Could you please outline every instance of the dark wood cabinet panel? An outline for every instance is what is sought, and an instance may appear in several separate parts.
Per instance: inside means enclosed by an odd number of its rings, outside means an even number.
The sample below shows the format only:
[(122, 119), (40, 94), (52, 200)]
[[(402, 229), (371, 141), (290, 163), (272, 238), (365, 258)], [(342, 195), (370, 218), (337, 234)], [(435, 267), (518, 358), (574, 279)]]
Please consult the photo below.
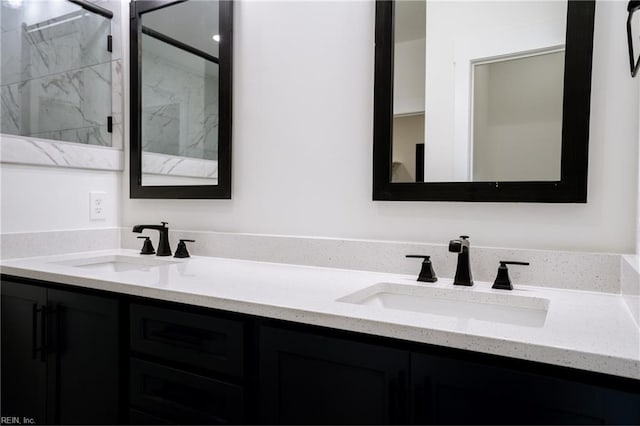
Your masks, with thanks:
[(640, 424), (640, 381), (475, 353), (286, 322), (85, 290), (73, 291), (66, 286), (2, 277), (1, 289), (2, 365), (2, 416), (32, 418), (36, 423), (87, 424), (116, 424), (126, 421), (136, 424), (239, 424), (244, 422), (278, 424)]
[(96, 296), (48, 289), (48, 305), (52, 315), (52, 331), (53, 335), (52, 361), (56, 363), (55, 376), (57, 400), (57, 423), (66, 424), (117, 424), (119, 416), (118, 406), (119, 388), (119, 348), (118, 301)]
[(130, 401), (133, 407), (147, 413), (156, 418), (166, 419), (179, 424), (237, 424), (243, 422), (243, 392), (242, 387), (199, 375), (154, 363), (132, 358), (130, 372)]
[(224, 318), (213, 313), (188, 311), (185, 307), (176, 308), (135, 303), (130, 305), (130, 355), (129, 400), (131, 407), (130, 416), (145, 423), (154, 422), (156, 418), (162, 422), (177, 424), (239, 424), (245, 421), (244, 356), (244, 321)]
[(31, 418), (38, 424), (52, 423), (73, 424), (115, 424), (119, 422), (119, 356), (118, 301), (106, 298), (13, 282), (2, 279), (2, 416), (17, 416)]
[(47, 370), (46, 359), (42, 353), (43, 339), (46, 335), (43, 327), (45, 323), (43, 308), (46, 304), (46, 290), (39, 287), (19, 284), (2, 280), (1, 284), (1, 393), (1, 416), (6, 417), (32, 418), (38, 425), (48, 423), (47, 414)]
[(308, 333), (267, 327), (260, 327), (260, 414), (262, 422), (270, 424), (378, 424), (405, 423), (409, 354), (405, 352), (384, 347)]
[(239, 377), (243, 375), (243, 326), (242, 322), (182, 311), (138, 304), (132, 304), (130, 310), (130, 331), (132, 351), (141, 353), (190, 366)]
[(450, 359), (422, 354), (412, 354), (412, 421), (418, 424), (616, 424), (623, 423), (634, 424), (640, 421), (640, 397), (624, 392), (537, 374), (532, 372), (519, 371), (467, 361)]

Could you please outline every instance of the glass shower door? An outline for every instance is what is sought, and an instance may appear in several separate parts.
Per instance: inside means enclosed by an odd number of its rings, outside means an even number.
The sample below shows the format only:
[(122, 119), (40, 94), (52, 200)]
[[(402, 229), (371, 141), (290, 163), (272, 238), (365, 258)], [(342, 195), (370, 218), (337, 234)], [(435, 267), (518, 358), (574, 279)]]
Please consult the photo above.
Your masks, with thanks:
[(66, 0), (41, 1), (29, 0), (2, 0), (1, 65), (0, 81), (2, 105), (0, 133), (95, 145), (111, 146), (112, 77), (111, 62), (111, 19)]

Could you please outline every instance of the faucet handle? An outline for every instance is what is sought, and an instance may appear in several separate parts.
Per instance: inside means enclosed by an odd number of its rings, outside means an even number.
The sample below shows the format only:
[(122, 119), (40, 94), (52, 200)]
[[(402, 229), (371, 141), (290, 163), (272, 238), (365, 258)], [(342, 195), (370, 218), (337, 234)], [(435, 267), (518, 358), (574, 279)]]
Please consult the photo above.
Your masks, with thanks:
[(496, 278), (492, 287), (492, 289), (513, 290), (510, 278), (508, 274), (508, 270), (507, 265), (522, 265), (527, 266), (531, 264), (529, 262), (513, 261), (503, 261), (499, 261), (500, 264)]
[(150, 239), (150, 237), (146, 236), (139, 236), (138, 239), (143, 239), (145, 240), (142, 248), (140, 252), (140, 254), (147, 255), (151, 255), (156, 253), (154, 248)]
[(406, 255), (406, 258), (419, 258), (423, 259), (422, 266), (421, 270), (417, 279), (417, 281), (426, 282), (437, 282), (437, 277), (433, 269), (432, 264), (430, 260), (430, 256), (422, 255)]
[(174, 256), (176, 258), (186, 258), (190, 257), (190, 255), (188, 251), (185, 243), (188, 242), (195, 242), (195, 240), (189, 239), (181, 239), (180, 238), (179, 243)]
[(167, 227), (168, 222), (161, 221), (161, 224), (164, 226), (162, 227)]

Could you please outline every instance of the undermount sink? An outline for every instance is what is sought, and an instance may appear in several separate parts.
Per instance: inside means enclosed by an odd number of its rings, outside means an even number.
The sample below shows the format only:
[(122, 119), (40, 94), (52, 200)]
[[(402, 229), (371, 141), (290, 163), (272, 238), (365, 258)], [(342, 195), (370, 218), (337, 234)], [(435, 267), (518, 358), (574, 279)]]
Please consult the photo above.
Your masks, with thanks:
[(120, 255), (107, 255), (98, 257), (74, 259), (64, 261), (54, 262), (53, 263), (61, 265), (71, 266), (84, 269), (105, 272), (122, 272), (138, 270), (141, 271), (147, 271), (155, 267), (170, 265), (179, 262), (154, 258), (148, 258)]
[(341, 298), (336, 301), (371, 307), (421, 313), (454, 318), (462, 320), (474, 320), (534, 327), (543, 327), (549, 307), (549, 299), (491, 292), (487, 293), (454, 288), (452, 289), (389, 283), (379, 283)]

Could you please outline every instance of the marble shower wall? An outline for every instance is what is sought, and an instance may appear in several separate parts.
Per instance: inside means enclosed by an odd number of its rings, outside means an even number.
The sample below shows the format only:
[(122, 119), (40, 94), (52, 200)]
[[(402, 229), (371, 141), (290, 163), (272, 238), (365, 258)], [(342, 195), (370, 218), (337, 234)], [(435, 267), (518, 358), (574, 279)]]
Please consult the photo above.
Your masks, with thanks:
[(218, 65), (144, 34), (142, 40), (143, 51), (142, 62), (142, 129), (143, 151), (152, 153), (207, 160), (217, 160), (218, 110)]
[[(114, 12), (114, 18), (110, 20), (99, 15), (87, 11), (67, 1), (45, 1), (25, 0), (22, 4), (2, 1), (1, 46), (2, 50), (0, 87), (2, 104), (0, 133), (102, 146), (122, 147), (122, 80), (120, 18), (120, 4), (115, 1), (98, 1), (100, 5)], [(107, 37), (110, 33), (113, 37), (114, 52), (107, 51)], [(113, 134), (107, 131), (107, 116), (112, 116), (114, 124)]]

